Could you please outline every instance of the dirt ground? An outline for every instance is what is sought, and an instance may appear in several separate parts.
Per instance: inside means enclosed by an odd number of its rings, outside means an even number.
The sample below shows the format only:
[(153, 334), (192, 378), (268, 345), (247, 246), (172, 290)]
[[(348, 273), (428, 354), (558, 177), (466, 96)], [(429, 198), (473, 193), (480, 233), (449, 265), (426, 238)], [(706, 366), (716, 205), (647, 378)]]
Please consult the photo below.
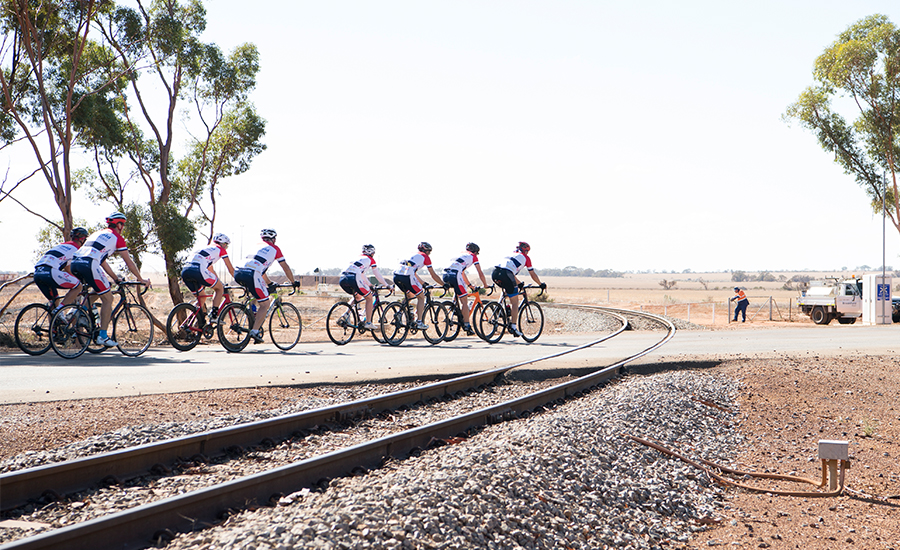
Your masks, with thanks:
[[(845, 493), (840, 497), (822, 498), (783, 497), (737, 489), (728, 489), (729, 509), (706, 531), (698, 534), (687, 548), (718, 546), (753, 548), (796, 548), (813, 550), (843, 548), (900, 549), (900, 403), (897, 398), (900, 379), (895, 358), (858, 355), (839, 358), (812, 357), (803, 359), (731, 360), (711, 370), (742, 379), (739, 422), (748, 444), (740, 451), (738, 469), (792, 475), (821, 480), (821, 464), (818, 458), (818, 440), (849, 440), (851, 470), (847, 472)], [(820, 491), (811, 485), (742, 478), (741, 483), (772, 489), (790, 491)]]
[[(744, 383), (739, 399), (739, 424), (746, 437), (747, 447), (738, 450), (738, 469), (800, 476), (818, 480), (822, 476), (816, 450), (819, 439), (850, 441), (850, 467), (843, 496), (827, 498), (782, 497), (736, 489), (727, 489), (728, 506), (718, 518), (705, 518), (702, 524), (707, 528), (686, 545), (672, 543), (671, 548), (706, 548), (710, 547), (832, 549), (840, 547), (900, 549), (900, 419), (898, 396), (900, 373), (893, 357), (853, 355), (837, 358), (814, 357), (800, 358), (725, 360), (704, 371), (736, 377)], [(289, 388), (258, 388), (196, 392), (191, 393), (0, 406), (0, 460), (28, 450), (46, 449), (125, 426), (153, 422), (183, 421), (241, 411), (274, 408), (318, 390)], [(818, 491), (811, 485), (744, 479), (739, 481), (764, 488), (797, 491)]]

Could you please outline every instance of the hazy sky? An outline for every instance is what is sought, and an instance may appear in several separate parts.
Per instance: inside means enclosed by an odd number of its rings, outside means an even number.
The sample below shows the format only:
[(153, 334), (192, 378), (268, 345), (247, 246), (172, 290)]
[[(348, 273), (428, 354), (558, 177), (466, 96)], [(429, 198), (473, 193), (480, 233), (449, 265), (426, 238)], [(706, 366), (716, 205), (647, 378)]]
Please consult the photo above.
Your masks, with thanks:
[[(247, 174), (222, 182), (218, 228), (233, 237), (232, 255), (252, 253), (263, 226), (278, 230), (278, 242), (295, 272), (348, 265), (365, 242), (376, 245), (378, 264), (385, 268), (414, 253), (419, 240), (432, 242), (436, 267), (443, 267), (470, 240), (482, 245), (482, 261), (491, 266), (521, 240), (530, 241), (535, 266), (630, 270), (767, 270), (881, 266), (883, 222), (868, 207), (866, 194), (820, 149), (813, 134), (780, 119), (787, 106), (811, 83), (813, 60), (852, 22), (878, 12), (900, 25), (899, 4), (885, 1), (635, 2), (591, 1), (283, 1), (207, 0), (208, 24), (204, 38), (228, 50), (245, 41), (259, 47), (262, 68), (253, 100), (267, 122), (266, 149)], [(0, 227), (9, 238), (0, 269), (30, 269), (39, 222), (8, 200), (0, 203)], [(33, 189), (18, 196), (57, 218), (46, 184), (34, 180)], [(888, 225), (887, 264), (900, 268), (900, 235)], [(76, 216), (102, 218), (112, 208), (92, 205), (85, 198), (76, 202)], [(16, 159), (0, 157), (12, 172), (33, 158)]]

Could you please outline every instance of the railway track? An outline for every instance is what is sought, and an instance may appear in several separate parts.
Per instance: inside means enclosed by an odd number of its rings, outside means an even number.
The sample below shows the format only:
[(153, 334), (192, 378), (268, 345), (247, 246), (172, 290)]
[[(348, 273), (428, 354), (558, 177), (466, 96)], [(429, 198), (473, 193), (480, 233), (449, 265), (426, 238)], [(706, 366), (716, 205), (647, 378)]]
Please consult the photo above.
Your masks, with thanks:
[(531, 414), (547, 406), (593, 390), (617, 374), (626, 364), (660, 347), (674, 335), (674, 325), (656, 315), (596, 306), (561, 306), (593, 311), (618, 318), (620, 329), (582, 346), (508, 366), (382, 396), (208, 432), (81, 459), (0, 475), (1, 508), (8, 509), (34, 502), (151, 473), (162, 474), (187, 457), (202, 463), (226, 454), (238, 455), (259, 445), (268, 446), (330, 426), (341, 425), (396, 410), (460, 397), (487, 387), (512, 369), (570, 354), (613, 338), (630, 326), (625, 316), (634, 316), (664, 325), (667, 330), (656, 344), (586, 376), (453, 417), (398, 432), (366, 442), (201, 489), (8, 543), (0, 549), (101, 548), (141, 548), (172, 537), (175, 532), (191, 530), (220, 521), (225, 513), (255, 505), (266, 505), (302, 488), (322, 486), (330, 479), (378, 467), (389, 457), (401, 458), (484, 426)]

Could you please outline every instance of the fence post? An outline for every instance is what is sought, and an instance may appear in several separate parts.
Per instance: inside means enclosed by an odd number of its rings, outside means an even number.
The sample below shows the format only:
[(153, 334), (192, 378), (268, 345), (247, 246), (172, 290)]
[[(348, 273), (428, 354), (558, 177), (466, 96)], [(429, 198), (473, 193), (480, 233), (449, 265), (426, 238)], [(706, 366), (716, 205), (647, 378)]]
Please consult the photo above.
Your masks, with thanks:
[(690, 315), (691, 305), (689, 302), (687, 305), (687, 322), (690, 322)]
[(712, 317), (713, 325), (717, 324), (716, 323), (716, 305), (714, 301), (712, 304)]
[(770, 296), (769, 299), (769, 320), (773, 322), (773, 301), (774, 301), (772, 296)]

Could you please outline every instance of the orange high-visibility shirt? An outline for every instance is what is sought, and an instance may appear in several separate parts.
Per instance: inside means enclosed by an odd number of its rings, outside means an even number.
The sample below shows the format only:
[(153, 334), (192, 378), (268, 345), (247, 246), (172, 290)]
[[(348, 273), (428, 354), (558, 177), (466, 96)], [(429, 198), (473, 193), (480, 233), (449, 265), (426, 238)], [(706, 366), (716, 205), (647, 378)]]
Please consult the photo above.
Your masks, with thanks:
[(745, 300), (747, 299), (745, 294), (744, 291), (739, 289), (736, 294), (736, 299), (737, 297), (738, 301)]

